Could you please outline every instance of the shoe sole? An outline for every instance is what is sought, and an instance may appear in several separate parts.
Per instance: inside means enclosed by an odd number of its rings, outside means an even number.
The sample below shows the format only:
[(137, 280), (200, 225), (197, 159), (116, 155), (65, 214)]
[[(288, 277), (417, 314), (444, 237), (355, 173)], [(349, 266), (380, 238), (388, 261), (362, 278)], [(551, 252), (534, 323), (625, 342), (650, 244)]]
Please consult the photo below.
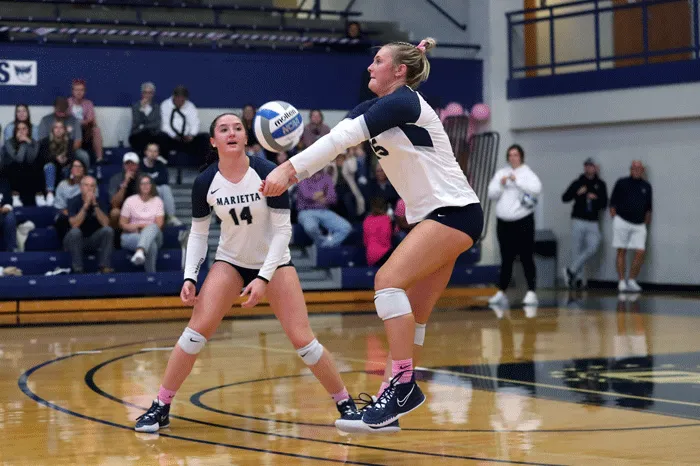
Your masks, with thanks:
[(155, 425), (139, 427), (135, 427), (134, 429), (136, 432), (149, 433), (155, 433), (159, 431), (160, 429), (164, 429), (169, 427), (169, 424), (168, 424), (164, 426), (160, 426), (156, 423)]
[(339, 419), (334, 422), (337, 429), (345, 433), (356, 433), (379, 434), (386, 434), (400, 432), (402, 428), (399, 426), (394, 426), (374, 427), (364, 423), (362, 420), (356, 421), (351, 421)]
[(364, 423), (368, 426), (374, 428), (384, 427), (399, 419), (404, 415), (408, 414), (422, 405), (426, 400), (425, 394), (423, 396), (423, 400), (418, 404), (414, 407), (408, 411), (401, 413), (394, 417), (380, 423), (374, 424), (370, 424)]

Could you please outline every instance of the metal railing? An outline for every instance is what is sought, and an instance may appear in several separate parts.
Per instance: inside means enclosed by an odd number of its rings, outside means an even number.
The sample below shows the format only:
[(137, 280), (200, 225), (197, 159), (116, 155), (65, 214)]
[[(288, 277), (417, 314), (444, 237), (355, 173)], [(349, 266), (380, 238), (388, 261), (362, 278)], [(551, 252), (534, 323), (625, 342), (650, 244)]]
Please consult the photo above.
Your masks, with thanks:
[[(638, 61), (646, 65), (655, 58), (679, 54), (687, 54), (688, 58), (700, 59), (700, 33), (698, 13), (699, 0), (642, 0), (632, 3), (616, 4), (611, 0), (579, 0), (565, 3), (553, 4), (546, 2), (539, 8), (520, 10), (506, 13), (508, 25), (508, 62), (510, 79), (534, 75), (541, 71), (551, 75), (571, 72), (572, 67), (576, 67), (599, 70), (604, 67), (611, 67), (623, 60)], [(689, 4), (690, 10), (690, 42), (688, 46), (651, 49), (650, 44), (650, 12), (662, 4)], [(604, 54), (603, 45), (612, 46), (612, 44), (602, 44), (601, 24), (603, 19), (612, 21), (615, 13), (634, 10), (641, 11), (641, 30), (642, 38), (641, 51), (637, 53), (613, 54)], [(593, 35), (593, 45), (589, 58), (557, 60), (557, 52), (568, 52), (557, 48), (556, 37), (556, 22), (561, 20), (592, 17), (593, 25), (587, 36), (586, 31), (578, 31), (580, 39), (589, 39)], [(527, 39), (524, 33), (521, 42), (516, 41), (517, 29), (533, 25), (537, 26), (542, 24), (547, 28), (548, 41), (546, 51), (539, 48), (539, 37), (537, 37), (537, 47), (534, 53), (537, 64), (526, 64), (534, 58), (527, 55)], [(549, 60), (541, 59), (541, 51), (549, 54)], [(626, 67), (638, 63), (625, 63)], [(541, 35), (541, 29), (535, 33)], [(523, 56), (515, 56), (521, 52)], [(581, 26), (583, 21), (578, 21)]]

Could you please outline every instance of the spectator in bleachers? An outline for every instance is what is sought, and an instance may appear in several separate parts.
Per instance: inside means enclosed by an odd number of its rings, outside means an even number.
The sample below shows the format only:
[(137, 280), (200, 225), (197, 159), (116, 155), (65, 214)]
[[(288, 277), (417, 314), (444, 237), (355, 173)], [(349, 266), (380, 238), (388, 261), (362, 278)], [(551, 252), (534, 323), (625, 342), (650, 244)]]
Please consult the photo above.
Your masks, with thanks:
[(154, 182), (148, 174), (140, 174), (137, 179), (139, 192), (127, 198), (122, 206), (120, 220), (120, 226), (123, 232), (121, 236), (121, 245), (123, 249), (135, 251), (130, 261), (137, 266), (144, 265), (145, 271), (151, 273), (155, 272), (158, 252), (163, 242), (162, 230), (164, 223), (164, 209), (163, 202), (158, 196)]
[(68, 201), (74, 197), (80, 195), (80, 183), (87, 171), (83, 162), (79, 159), (72, 160), (69, 176), (61, 181), (57, 186), (53, 205), (58, 211), (54, 224), (59, 239), (61, 242), (70, 228), (68, 213)]
[(244, 105), (242, 109), (241, 120), (246, 131), (247, 139), (246, 154), (250, 157), (260, 156), (261, 157), (266, 157), (265, 151), (258, 141), (253, 126), (256, 110), (255, 106), (249, 103)]
[(256, 107), (252, 104), (248, 103), (242, 107), (241, 120), (246, 131), (248, 146), (258, 145), (259, 143), (255, 134), (254, 129), (254, 119), (256, 112)]
[(53, 125), (50, 136), (41, 140), (39, 144), (39, 157), (43, 165), (45, 179), (46, 199), (46, 205), (50, 206), (54, 204), (54, 193), (56, 189), (56, 184), (62, 180), (70, 169), (68, 168), (74, 158), (73, 151), (72, 142), (67, 133), (64, 123), (58, 119)]
[[(339, 245), (345, 240), (352, 230), (352, 224), (328, 208), (336, 203), (336, 194), (332, 179), (325, 169), (298, 183), (297, 197), (298, 221), (317, 246), (322, 247), (334, 247)], [(322, 235), (321, 226), (327, 231), (328, 235)]]
[(15, 108), (15, 116), (14, 120), (6, 125), (3, 134), (3, 141), (6, 142), (13, 137), (15, 125), (19, 122), (25, 122), (29, 126), (32, 139), (39, 140), (38, 133), (38, 126), (32, 124), (29, 108), (26, 104), (17, 104)]
[(177, 86), (174, 90), (172, 96), (161, 103), (161, 114), (162, 130), (168, 136), (164, 142), (167, 146), (166, 154), (173, 151), (186, 153), (193, 160), (203, 159), (208, 150), (208, 134), (199, 132), (200, 128), (200, 121), (197, 108), (189, 99), (189, 90), (184, 86)]
[(17, 207), (25, 205), (45, 205), (45, 199), (43, 191), (45, 186), (43, 168), (43, 163), (39, 157), (39, 146), (37, 141), (31, 138), (29, 126), (24, 122), (18, 122), (15, 126), (13, 136), (2, 148), (0, 159), (4, 171), (9, 181), (12, 192), (12, 206)]
[(405, 203), (403, 199), (399, 199), (397, 203), (396, 208), (394, 212), (395, 230), (395, 236), (397, 243), (403, 240), (415, 225), (416, 224), (412, 225), (407, 222), (405, 211)]
[(370, 204), (370, 212), (363, 222), (363, 241), (366, 251), (366, 259), (369, 266), (381, 267), (391, 255), (392, 249), (392, 223), (391, 219), (387, 213), (387, 200), (381, 197), (376, 197), (371, 199)]
[(159, 160), (159, 146), (155, 143), (151, 143), (146, 146), (145, 155), (141, 162), (140, 171), (150, 176), (156, 186), (158, 194), (163, 201), (166, 218), (168, 223), (175, 226), (183, 224), (176, 216), (176, 208), (173, 193), (169, 184), (169, 176), (166, 164)]
[(109, 218), (106, 213), (101, 210), (97, 201), (97, 182), (95, 178), (89, 175), (82, 178), (80, 184), (80, 194), (68, 200), (68, 210), (70, 229), (63, 240), (64, 247), (71, 255), (73, 273), (83, 273), (83, 255), (85, 251), (98, 253), (98, 264), (100, 272), (105, 273), (113, 272), (111, 265), (111, 258), (113, 250), (114, 231), (109, 225)]
[(334, 211), (351, 222), (354, 223), (360, 220), (365, 211), (365, 200), (356, 182), (357, 161), (349, 149), (345, 154), (341, 154), (336, 158), (335, 164), (331, 165), (331, 174), (339, 202), (335, 206)]
[(64, 97), (58, 96), (54, 102), (54, 112), (43, 117), (39, 125), (38, 136), (40, 141), (49, 136), (53, 127), (54, 121), (63, 121), (70, 139), (73, 141), (73, 149), (75, 157), (81, 159), (89, 169), (90, 163), (90, 158), (88, 153), (82, 149), (82, 140), (83, 136), (80, 122), (74, 116), (69, 114), (69, 105), (68, 100)]
[(139, 166), (140, 160), (137, 154), (133, 152), (127, 152), (123, 157), (123, 171), (112, 176), (109, 182), (108, 192), (110, 200), (110, 220), (113, 227), (117, 228), (121, 214), (120, 210), (126, 198), (138, 193), (138, 184), (137, 180), (139, 172)]
[(70, 114), (80, 122), (83, 138), (84, 147), (91, 147), (98, 163), (103, 160), (103, 146), (101, 130), (97, 124), (93, 101), (85, 99), (86, 85), (84, 79), (74, 79), (72, 83), (72, 95), (68, 100)]
[(12, 196), (9, 181), (5, 178), (4, 173), (0, 175), (0, 225), (1, 223), (0, 234), (2, 237), (3, 250), (9, 252), (15, 252), (17, 248), (17, 235), (16, 237), (17, 224), (15, 215), (13, 211), (12, 200)]
[(384, 171), (379, 163), (377, 163), (374, 170), (375, 175), (374, 179), (369, 182), (368, 189), (368, 195), (369, 199), (376, 197), (381, 197), (387, 200), (389, 210), (393, 211), (395, 208), (399, 198), (398, 194), (388, 179)]
[(131, 148), (138, 154), (143, 152), (148, 144), (152, 142), (161, 143), (167, 136), (160, 130), (162, 125), (160, 104), (154, 101), (156, 88), (152, 82), (144, 82), (141, 86), (141, 100), (133, 103), (131, 108), (132, 120), (129, 142)]
[(324, 122), (324, 117), (322, 111), (318, 109), (311, 109), (309, 116), (309, 123), (306, 124), (300, 143), (300, 150), (310, 146), (314, 143), (321, 137), (329, 133), (331, 129)]

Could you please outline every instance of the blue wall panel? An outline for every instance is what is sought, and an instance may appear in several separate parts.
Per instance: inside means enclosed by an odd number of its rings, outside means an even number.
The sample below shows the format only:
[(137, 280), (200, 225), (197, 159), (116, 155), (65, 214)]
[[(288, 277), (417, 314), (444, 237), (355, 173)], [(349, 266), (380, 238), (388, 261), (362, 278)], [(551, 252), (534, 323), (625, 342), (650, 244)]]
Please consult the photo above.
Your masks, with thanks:
[(700, 60), (686, 60), (680, 61), (591, 71), (525, 78), (509, 79), (507, 87), (508, 99), (514, 99), (597, 91), (697, 82), (700, 81)]
[[(363, 70), (371, 63), (371, 55), (316, 53), (221, 51), (201, 49), (157, 49), (44, 45), (40, 46), (1, 44), (0, 59), (38, 60), (38, 87), (0, 86), (0, 105), (11, 105), (23, 101), (31, 105), (51, 105), (56, 95), (69, 95), (71, 79), (81, 77), (88, 81), (88, 97), (99, 106), (127, 106), (140, 98), (139, 85), (145, 81), (153, 81), (157, 87), (157, 101), (166, 98), (177, 84), (189, 86), (191, 100), (200, 108), (237, 108), (248, 102), (258, 105), (270, 100), (280, 99), (288, 101), (300, 108), (350, 109), (358, 103)], [(441, 103), (456, 101), (468, 106), (482, 101), (482, 62), (477, 60), (433, 59), (430, 79), (421, 89), (428, 98)]]

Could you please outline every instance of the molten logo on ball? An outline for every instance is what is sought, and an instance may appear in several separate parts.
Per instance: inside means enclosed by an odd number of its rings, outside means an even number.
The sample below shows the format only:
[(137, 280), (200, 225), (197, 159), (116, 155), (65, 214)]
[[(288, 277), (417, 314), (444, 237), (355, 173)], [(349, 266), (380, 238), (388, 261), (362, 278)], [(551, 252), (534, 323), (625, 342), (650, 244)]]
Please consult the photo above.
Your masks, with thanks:
[(277, 153), (289, 150), (297, 145), (303, 133), (303, 118), (296, 108), (287, 102), (279, 101), (273, 101), (265, 104), (259, 108), (256, 114), (253, 125), (255, 134), (259, 142), (266, 150)]

